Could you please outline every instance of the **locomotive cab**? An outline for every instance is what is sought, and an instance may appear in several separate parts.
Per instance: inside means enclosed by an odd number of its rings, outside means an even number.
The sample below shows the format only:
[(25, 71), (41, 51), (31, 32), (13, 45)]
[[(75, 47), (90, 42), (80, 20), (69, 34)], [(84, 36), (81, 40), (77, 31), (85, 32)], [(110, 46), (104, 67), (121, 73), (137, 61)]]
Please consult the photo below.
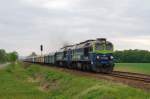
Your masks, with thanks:
[(106, 41), (106, 39), (97, 39), (93, 45), (92, 61), (92, 66), (93, 64), (92, 68), (93, 66), (94, 71), (99, 72), (109, 73), (113, 71), (114, 64), (113, 55), (113, 44), (110, 42)]

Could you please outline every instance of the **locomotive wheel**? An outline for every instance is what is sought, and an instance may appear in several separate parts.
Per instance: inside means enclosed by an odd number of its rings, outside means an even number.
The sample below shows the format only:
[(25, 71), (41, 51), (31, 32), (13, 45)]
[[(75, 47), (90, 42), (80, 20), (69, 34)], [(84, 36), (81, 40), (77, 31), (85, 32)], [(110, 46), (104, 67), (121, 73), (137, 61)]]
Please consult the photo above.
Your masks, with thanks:
[(81, 69), (83, 71), (85, 71), (85, 66), (86, 65), (82, 64)]
[(90, 71), (90, 66), (88, 65), (86, 65), (87, 69), (87, 71)]
[(99, 68), (96, 66), (92, 66), (92, 71), (94, 72), (98, 72), (96, 73), (100, 72), (100, 68)]
[(77, 63), (77, 69), (81, 70), (82, 68), (82, 63)]

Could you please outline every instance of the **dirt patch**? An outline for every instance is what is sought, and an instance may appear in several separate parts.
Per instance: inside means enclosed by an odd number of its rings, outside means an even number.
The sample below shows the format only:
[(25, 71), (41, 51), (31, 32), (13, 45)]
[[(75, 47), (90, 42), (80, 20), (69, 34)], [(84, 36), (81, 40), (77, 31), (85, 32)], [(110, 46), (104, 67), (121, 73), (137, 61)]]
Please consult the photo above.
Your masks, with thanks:
[(4, 64), (0, 64), (0, 69), (4, 68), (5, 67), (11, 63), (6, 63)]
[(55, 90), (59, 88), (59, 81), (57, 80), (51, 80), (49, 81), (41, 81), (40, 84), (39, 89), (42, 91), (48, 92), (50, 90)]
[(44, 80), (44, 76), (42, 74), (38, 73), (35, 73), (37, 74), (33, 74), (35, 75), (31, 77), (32, 76), (28, 77), (28, 82), (39, 82), (43, 80)]
[(32, 83), (39, 82), (31, 77), (29, 77), (28, 76), (27, 81)]
[(31, 83), (38, 83), (38, 86), (39, 90), (46, 92), (48, 92), (50, 89), (55, 90), (59, 88), (59, 83), (58, 79), (52, 79), (48, 80), (41, 74), (36, 74), (36, 76), (32, 77), (28, 77), (27, 81)]
[(32, 77), (28, 77), (27, 81), (31, 83), (40, 83), (38, 85), (38, 89), (42, 91), (47, 92), (48, 91), (50, 86), (50, 82), (46, 81), (44, 77), (40, 75), (35, 76), (34, 78)]
[(22, 65), (24, 69), (26, 69), (32, 65), (32, 63), (25, 62), (21, 62), (21, 67)]
[(50, 86), (49, 82), (43, 82), (45, 83), (41, 83), (39, 87), (40, 90), (46, 92), (48, 91)]

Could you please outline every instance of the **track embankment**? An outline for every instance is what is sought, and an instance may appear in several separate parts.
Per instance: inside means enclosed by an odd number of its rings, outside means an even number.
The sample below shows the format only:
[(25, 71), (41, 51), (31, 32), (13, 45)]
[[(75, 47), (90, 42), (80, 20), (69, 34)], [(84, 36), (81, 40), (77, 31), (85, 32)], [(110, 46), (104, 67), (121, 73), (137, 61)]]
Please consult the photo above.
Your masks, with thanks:
[(70, 73), (72, 75), (84, 76), (93, 78), (95, 79), (111, 81), (118, 83), (125, 84), (133, 87), (142, 89), (148, 91), (150, 91), (150, 75), (140, 74), (135, 73), (123, 72), (119, 71), (115, 71), (111, 74), (96, 73), (88, 71), (73, 70), (73, 69), (64, 68), (60, 67), (62, 68), (56, 66), (42, 65), (43, 66), (48, 69), (48, 68), (51, 69), (57, 70), (57, 71)]

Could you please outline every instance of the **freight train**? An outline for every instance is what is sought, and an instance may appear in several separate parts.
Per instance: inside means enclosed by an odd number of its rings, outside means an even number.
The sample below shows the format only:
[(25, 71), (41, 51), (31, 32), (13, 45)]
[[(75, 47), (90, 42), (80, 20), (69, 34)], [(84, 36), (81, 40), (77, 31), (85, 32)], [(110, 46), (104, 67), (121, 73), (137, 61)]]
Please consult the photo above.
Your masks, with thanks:
[(23, 61), (34, 63), (50, 64), (52, 66), (67, 67), (65, 68), (77, 69), (85, 71), (91, 71), (96, 72), (109, 73), (113, 71), (114, 65), (114, 61), (113, 52), (114, 48), (113, 44), (109, 41), (108, 41), (104, 38), (99, 38), (95, 40), (88, 40), (84, 42), (78, 43), (78, 44), (66, 46), (62, 48), (57, 52), (46, 55), (32, 57), (28, 57)]

